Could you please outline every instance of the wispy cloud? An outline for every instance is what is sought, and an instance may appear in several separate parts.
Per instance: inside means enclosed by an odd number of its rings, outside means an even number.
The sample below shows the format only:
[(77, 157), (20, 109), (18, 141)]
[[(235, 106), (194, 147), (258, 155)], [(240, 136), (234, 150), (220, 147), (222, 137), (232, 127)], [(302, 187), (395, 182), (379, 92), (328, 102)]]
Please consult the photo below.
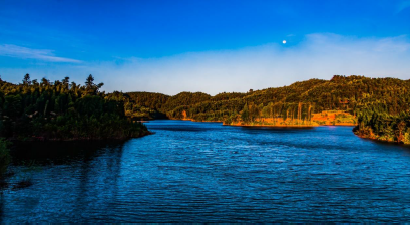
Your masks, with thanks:
[[(396, 77), (404, 79), (409, 79), (410, 63), (410, 40), (405, 36), (382, 38), (361, 38), (329, 34), (308, 34), (302, 43), (292, 46), (287, 46), (280, 43), (273, 43), (262, 46), (250, 47), (238, 50), (232, 50), (188, 53), (169, 57), (150, 59), (133, 59), (120, 65), (115, 65), (109, 62), (91, 66), (89, 71), (104, 77), (103, 79), (108, 80), (106, 88), (110, 90), (117, 89), (127, 91), (138, 90), (162, 92), (173, 94), (183, 91), (202, 91), (214, 94), (225, 91), (246, 91), (251, 88), (258, 89), (287, 85), (296, 81), (314, 78), (330, 79), (334, 74), (350, 75), (354, 74), (375, 77)], [(110, 74), (117, 74), (113, 79)]]
[(34, 49), (15, 45), (9, 44), (2, 44), (4, 45), (0, 45), (0, 55), (18, 58), (27, 59), (35, 59), (44, 61), (57, 62), (64, 62), (79, 63), (82, 61), (78, 60), (69, 58), (59, 57), (54, 55), (53, 50), (45, 49)]
[(201, 91), (213, 94), (225, 91), (236, 91), (247, 92), (250, 88), (259, 89), (288, 85), (296, 81), (305, 80), (312, 78), (330, 79), (334, 74), (349, 75), (353, 74), (374, 77), (395, 77), (408, 80), (410, 76), (410, 39), (406, 36), (379, 38), (362, 38), (324, 33), (306, 35), (304, 41), (298, 44), (286, 46), (281, 43), (272, 43), (261, 46), (249, 47), (237, 50), (227, 50), (186, 53), (167, 57), (146, 59), (130, 58), (119, 63), (110, 61), (95, 62), (78, 64), (60, 65), (52, 68), (48, 67), (41, 67), (18, 69), (0, 69), (3, 79), (18, 82), (25, 73), (29, 72), (33, 77), (40, 78), (45, 75), (50, 79), (60, 79), (67, 75), (77, 82), (83, 83), (88, 74), (93, 74), (97, 80), (105, 83), (104, 90), (109, 91), (117, 90), (128, 91), (149, 91), (173, 94), (183, 91)]
[(400, 2), (397, 8), (396, 13), (398, 13), (407, 8), (410, 7), (410, 0), (404, 0)]

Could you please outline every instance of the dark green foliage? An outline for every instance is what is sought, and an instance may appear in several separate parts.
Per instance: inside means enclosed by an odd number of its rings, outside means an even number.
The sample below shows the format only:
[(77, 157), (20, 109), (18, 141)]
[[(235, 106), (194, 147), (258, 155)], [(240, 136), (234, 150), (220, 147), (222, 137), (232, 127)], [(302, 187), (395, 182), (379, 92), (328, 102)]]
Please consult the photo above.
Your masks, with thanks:
[(0, 138), (0, 178), (1, 178), (3, 174), (7, 171), (7, 168), (9, 164), (11, 159), (8, 147), (9, 142), (4, 139), (5, 138)]
[[(133, 118), (140, 119), (165, 119), (166, 117), (162, 110), (163, 106), (166, 102), (170, 96), (163, 94), (159, 93), (143, 92), (130, 92), (125, 94), (119, 93), (112, 93), (117, 96), (122, 95), (121, 98), (125, 99), (125, 105), (126, 115)], [(126, 95), (126, 98), (122, 97)]]
[[(31, 81), (28, 73), (23, 80), (23, 84), (15, 85), (0, 80), (0, 107), (1, 111), (0, 132), (3, 137), (12, 138), (35, 138), (40, 137), (52, 139), (84, 139), (117, 138), (136, 136), (147, 131), (141, 124), (128, 122), (127, 118), (135, 121), (164, 118), (177, 119), (189, 119), (197, 121), (222, 121), (226, 124), (256, 124), (263, 119), (296, 121), (297, 125), (304, 124), (312, 119), (312, 115), (327, 110), (344, 110), (357, 117), (358, 125), (355, 131), (360, 136), (395, 142), (410, 143), (409, 119), (410, 101), (410, 81), (391, 78), (370, 78), (362, 76), (344, 76), (336, 75), (330, 80), (313, 79), (294, 83), (288, 86), (252, 91), (245, 93), (221, 93), (215, 96), (199, 92), (182, 92), (173, 96), (147, 92), (132, 92), (128, 93), (116, 92), (106, 94), (98, 91), (103, 84), (95, 84), (92, 75), (88, 76), (85, 86), (69, 83), (68, 76), (60, 81), (51, 82), (44, 77), (39, 84), (36, 80)], [(340, 115), (335, 119), (340, 122), (352, 121), (352, 117)]]
[(31, 140), (69, 140), (92, 139), (123, 139), (133, 137), (138, 137), (147, 134), (148, 132), (145, 126), (139, 123), (134, 123), (125, 116), (124, 105), (124, 100), (112, 98), (99, 90), (103, 84), (94, 84), (94, 79), (91, 75), (87, 78), (85, 86), (78, 85), (73, 82), (69, 85), (69, 78), (65, 77), (62, 81), (51, 82), (44, 78), (42, 79), (41, 83), (30, 81), (30, 77), (27, 73), (23, 80), (23, 84), (16, 85), (2, 81), (0, 81), (0, 135), (8, 139)]
[(129, 97), (131, 102), (139, 106), (146, 107), (157, 110), (160, 110), (162, 107), (167, 101), (170, 96), (163, 94), (159, 93), (145, 92), (128, 92)]
[[(157, 93), (135, 92), (130, 94), (130, 98), (133, 102), (128, 106), (135, 111), (143, 109), (145, 113), (158, 112), (165, 114), (171, 119), (182, 119), (185, 114), (187, 119), (198, 121), (223, 121), (227, 124), (246, 123), (254, 123), (255, 120), (263, 118), (279, 119), (297, 119), (301, 121), (310, 121), (313, 113), (319, 113), (323, 110), (344, 110), (357, 117), (359, 125), (355, 132), (360, 135), (378, 139), (406, 143), (410, 143), (410, 135), (409, 131), (410, 123), (409, 119), (410, 99), (410, 81), (393, 78), (370, 78), (356, 75), (348, 76), (335, 75), (331, 80), (312, 79), (300, 82), (296, 82), (288, 86), (258, 90), (246, 93), (221, 93), (213, 97), (207, 94), (198, 92), (194, 93), (188, 92), (182, 92), (174, 96), (167, 96)], [(351, 121), (351, 117), (347, 118), (339, 116), (336, 121)], [(363, 135), (367, 132), (371, 135)]]
[(241, 118), (243, 122), (248, 123), (250, 120), (249, 109), (248, 104), (245, 104), (245, 105), (242, 111)]
[(202, 102), (207, 101), (211, 99), (211, 95), (205, 93), (199, 92), (192, 93), (190, 92), (181, 92), (174, 96), (171, 96), (166, 102), (163, 106), (162, 108), (166, 110), (171, 109), (173, 109), (180, 106), (186, 106)]

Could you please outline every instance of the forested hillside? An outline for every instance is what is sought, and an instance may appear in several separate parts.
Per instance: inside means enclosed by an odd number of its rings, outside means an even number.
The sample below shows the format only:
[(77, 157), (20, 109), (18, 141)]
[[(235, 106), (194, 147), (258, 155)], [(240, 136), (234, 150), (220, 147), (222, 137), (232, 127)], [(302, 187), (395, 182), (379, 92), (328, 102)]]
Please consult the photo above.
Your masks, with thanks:
[[(343, 110), (347, 114), (336, 116), (336, 122), (359, 125), (354, 131), (360, 136), (374, 139), (406, 143), (410, 143), (410, 129), (409, 113), (410, 93), (410, 81), (393, 78), (370, 78), (356, 75), (348, 76), (335, 75), (331, 80), (311, 79), (306, 81), (296, 82), (288, 86), (252, 91), (245, 93), (221, 93), (215, 96), (211, 96), (205, 93), (195, 92), (197, 93), (182, 92), (174, 96), (165, 96), (159, 101), (159, 94), (155, 93), (152, 101), (146, 100), (142, 101), (138, 100), (141, 95), (137, 93), (129, 98), (130, 104), (139, 107), (146, 107), (157, 112), (164, 114), (171, 119), (184, 119), (196, 121), (220, 121), (227, 125), (277, 125), (290, 126), (294, 125), (307, 126), (317, 124), (312, 121), (313, 114), (318, 114), (325, 110)], [(151, 102), (156, 102), (154, 107)]]
[(89, 140), (112, 139), (122, 139), (142, 136), (149, 133), (144, 125), (130, 121), (125, 115), (124, 98), (118, 99), (113, 95), (109, 95), (99, 91), (104, 83), (94, 84), (94, 78), (90, 75), (86, 80), (85, 85), (79, 85), (73, 82), (69, 83), (69, 78), (67, 77), (60, 81), (51, 82), (44, 78), (40, 81), (30, 79), (30, 75), (26, 74), (21, 84), (12, 84), (0, 79), (0, 136), (8, 139), (17, 140)]
[[(199, 92), (184, 92), (171, 96), (159, 93), (141, 92), (122, 93), (116, 91), (108, 94), (99, 91), (103, 83), (95, 84), (91, 74), (83, 85), (77, 85), (67, 77), (60, 81), (51, 82), (43, 78), (40, 82), (31, 79), (27, 73), (21, 84), (13, 84), (0, 80), (0, 130), (1, 136), (10, 139), (51, 139), (55, 140), (78, 139), (118, 139), (141, 136), (147, 133), (146, 127), (135, 121), (155, 119), (180, 119), (204, 122), (220, 121), (227, 125), (264, 126), (315, 126), (324, 124), (331, 125), (357, 125), (354, 132), (362, 137), (380, 140), (410, 144), (410, 122), (409, 118), (410, 100), (410, 81), (393, 78), (370, 78), (362, 76), (344, 76), (336, 75), (330, 80), (313, 79), (294, 83), (288, 86), (246, 92), (221, 93), (214, 96)], [(333, 116), (331, 123), (319, 119)]]

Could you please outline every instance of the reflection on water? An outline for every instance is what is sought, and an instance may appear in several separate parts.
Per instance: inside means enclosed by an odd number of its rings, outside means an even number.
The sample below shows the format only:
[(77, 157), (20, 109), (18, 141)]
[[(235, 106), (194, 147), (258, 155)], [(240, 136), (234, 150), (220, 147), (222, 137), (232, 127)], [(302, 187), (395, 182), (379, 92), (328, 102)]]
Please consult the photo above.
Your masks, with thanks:
[(82, 221), (93, 222), (195, 222), (224, 222), (293, 221), (297, 222), (312, 221), (357, 221), (410, 221), (410, 151), (402, 146), (382, 144), (361, 139), (353, 135), (350, 127), (321, 127), (310, 129), (260, 129), (223, 126), (219, 123), (196, 123), (185, 121), (154, 121), (146, 124), (156, 134), (122, 143), (103, 144), (99, 146), (82, 143), (24, 147), (14, 155), (15, 163), (11, 169), (18, 171), (23, 170), (25, 166), (22, 162), (34, 158), (38, 168), (31, 175), (34, 185), (25, 189), (6, 191), (0, 199), (0, 222), (78, 222)]

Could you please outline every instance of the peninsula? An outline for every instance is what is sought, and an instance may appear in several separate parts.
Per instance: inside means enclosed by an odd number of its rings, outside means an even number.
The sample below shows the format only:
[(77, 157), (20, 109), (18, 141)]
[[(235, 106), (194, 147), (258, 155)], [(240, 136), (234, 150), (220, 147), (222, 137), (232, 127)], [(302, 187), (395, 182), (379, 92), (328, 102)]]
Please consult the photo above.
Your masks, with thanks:
[(89, 75), (86, 80), (85, 85), (80, 85), (73, 82), (69, 83), (69, 77), (52, 82), (44, 78), (40, 82), (35, 79), (31, 80), (29, 74), (26, 74), (21, 84), (13, 84), (0, 79), (0, 136), (9, 140), (28, 141), (65, 141), (88, 140), (119, 140), (136, 137), (140, 137), (150, 133), (144, 125), (132, 121), (125, 116), (123, 99), (118, 99), (112, 94), (106, 94), (98, 90), (103, 86), (103, 83), (95, 84), (93, 75)]

